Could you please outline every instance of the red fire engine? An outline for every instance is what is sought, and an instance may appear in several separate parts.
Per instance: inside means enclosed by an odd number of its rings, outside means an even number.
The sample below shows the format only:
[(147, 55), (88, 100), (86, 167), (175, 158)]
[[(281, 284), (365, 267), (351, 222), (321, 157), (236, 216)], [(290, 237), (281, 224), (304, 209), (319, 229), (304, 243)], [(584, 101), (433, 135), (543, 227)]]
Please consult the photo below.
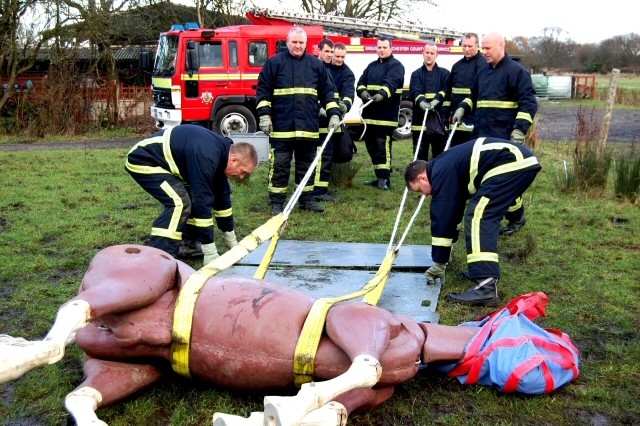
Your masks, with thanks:
[[(438, 62), (441, 67), (449, 68), (462, 57), (462, 48), (455, 43), (464, 35), (458, 32), (412, 25), (391, 24), (363, 19), (314, 14), (277, 12), (265, 10), (252, 10), (245, 15), (254, 25), (242, 25), (208, 29), (199, 28), (195, 25), (176, 26), (160, 35), (152, 76), (153, 105), (150, 112), (159, 127), (189, 123), (203, 125), (221, 134), (257, 132), (255, 94), (258, 76), (263, 65), (269, 57), (287, 49), (286, 38), (292, 25), (303, 25), (308, 37), (307, 52), (317, 56), (317, 44), (324, 37), (346, 44), (348, 53), (346, 63), (354, 73), (357, 81), (368, 64), (377, 59), (376, 49), (377, 37), (384, 35), (393, 38), (393, 54), (406, 67), (405, 88), (408, 87), (410, 74), (422, 65), (422, 50), (427, 40), (436, 41), (439, 53)], [(402, 104), (396, 138), (405, 138), (411, 135), (411, 102), (405, 89), (405, 99)], [(345, 119), (347, 125), (360, 125), (359, 99), (355, 99), (355, 105)], [(142, 62), (148, 62), (143, 53)]]

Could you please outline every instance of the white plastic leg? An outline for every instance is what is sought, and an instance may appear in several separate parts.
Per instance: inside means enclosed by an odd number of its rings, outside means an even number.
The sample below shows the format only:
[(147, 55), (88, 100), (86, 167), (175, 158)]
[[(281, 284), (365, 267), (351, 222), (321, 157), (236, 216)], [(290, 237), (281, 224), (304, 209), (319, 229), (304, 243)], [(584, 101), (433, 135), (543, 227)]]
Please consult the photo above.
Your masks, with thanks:
[[(309, 413), (300, 424), (300, 426), (345, 426), (347, 421), (347, 412), (344, 406), (337, 402), (331, 402), (322, 407)], [(264, 413), (260, 412), (252, 412), (249, 418), (245, 418), (238, 416), (219, 413), (215, 413), (213, 417), (213, 426), (263, 426)]]
[(59, 309), (54, 325), (43, 341), (28, 341), (22, 338), (16, 338), (6, 335), (0, 335), (0, 383), (16, 379), (31, 369), (41, 365), (54, 363), (63, 358), (65, 345), (74, 341), (76, 331), (85, 326), (90, 314), (90, 306), (86, 301), (78, 300)]
[(102, 421), (96, 416), (95, 411), (97, 408), (97, 404), (102, 401), (102, 395), (96, 389), (89, 387), (82, 387), (67, 395), (65, 402), (65, 407), (74, 418), (76, 422), (77, 426), (109, 426), (104, 422)]
[(377, 383), (382, 373), (382, 368), (377, 359), (366, 355), (361, 355), (355, 358), (349, 370), (336, 378), (322, 382), (315, 382), (304, 384), (296, 396), (292, 397), (285, 397), (271, 396), (265, 397), (264, 426), (282, 426), (299, 425), (308, 413), (321, 407), (341, 394), (353, 389), (371, 387)]

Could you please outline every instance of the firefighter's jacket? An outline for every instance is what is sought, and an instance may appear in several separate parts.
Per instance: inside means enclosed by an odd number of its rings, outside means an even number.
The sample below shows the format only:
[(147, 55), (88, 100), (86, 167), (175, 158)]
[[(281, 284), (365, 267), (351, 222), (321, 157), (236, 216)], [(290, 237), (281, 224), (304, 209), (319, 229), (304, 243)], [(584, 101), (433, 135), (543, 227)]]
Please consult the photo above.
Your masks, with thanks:
[(488, 136), (509, 139), (512, 131), (517, 128), (526, 134), (537, 111), (537, 102), (531, 76), (525, 68), (506, 55), (495, 67), (488, 65), (478, 71), (471, 89), (471, 96), (464, 99), (460, 106), (465, 109), (465, 115), (475, 110), (474, 128), (470, 138), (484, 137)]
[(125, 166), (129, 170), (135, 173), (153, 175), (171, 174), (179, 178), (188, 186), (192, 202), (191, 216), (189, 222), (196, 226), (196, 240), (206, 244), (213, 242), (213, 218), (215, 217), (218, 227), (226, 232), (234, 229), (231, 199), (231, 188), (225, 174), (232, 140), (221, 136), (200, 126), (194, 125), (180, 125), (159, 132), (135, 145), (129, 152)]
[[(542, 168), (533, 152), (523, 145), (503, 139), (488, 137), (475, 140), (454, 147), (444, 152), (427, 164), (427, 177), (431, 186), (431, 203), (430, 208), (432, 243), (432, 257), (434, 262), (448, 263), (452, 245), (457, 237), (457, 225), (462, 221), (467, 200), (471, 199), (481, 185), (488, 183), (491, 178), (506, 173), (517, 173), (527, 170), (534, 170)], [(501, 189), (497, 186), (496, 191)]]
[(422, 101), (430, 102), (435, 99), (440, 102), (436, 109), (440, 114), (448, 88), (449, 72), (447, 69), (441, 68), (436, 63), (430, 72), (424, 64), (418, 69), (411, 74), (410, 85), (410, 98), (413, 103), (413, 121), (412, 130), (420, 132), (425, 111), (419, 106)]
[(334, 87), (330, 76), (323, 62), (316, 57), (306, 53), (298, 59), (286, 51), (278, 54), (268, 59), (259, 75), (256, 98), (258, 115), (270, 115), (272, 119), (273, 129), (269, 137), (273, 139), (304, 139), (317, 142), (319, 135), (319, 111), (321, 106), (325, 108), (327, 116), (339, 115), (338, 106), (334, 99)]
[[(334, 99), (336, 103), (343, 102), (347, 108), (347, 113), (353, 105), (355, 93), (355, 77), (353, 73), (347, 65), (337, 66), (329, 64), (327, 68), (334, 84)], [(320, 117), (320, 133), (327, 133), (328, 118), (323, 116), (324, 117)], [(336, 134), (343, 132), (341, 127), (336, 130)]]
[(367, 90), (372, 97), (377, 94), (383, 95), (383, 100), (376, 103), (372, 103), (363, 110), (362, 117), (367, 125), (376, 125), (393, 127), (395, 129), (398, 124), (398, 117), (404, 81), (404, 66), (393, 55), (383, 60), (379, 58), (369, 64), (358, 81), (356, 90), (359, 97), (363, 91)]
[[(475, 56), (469, 59), (464, 57), (455, 63), (451, 69), (448, 86), (449, 90), (444, 105), (443, 112), (446, 112), (446, 117), (449, 118), (449, 112), (454, 113), (456, 109), (465, 98), (470, 97), (471, 93), (471, 89), (476, 75), (479, 70), (488, 63), (480, 51)], [(470, 127), (473, 125), (474, 115), (474, 110), (465, 114), (462, 121), (466, 125)]]

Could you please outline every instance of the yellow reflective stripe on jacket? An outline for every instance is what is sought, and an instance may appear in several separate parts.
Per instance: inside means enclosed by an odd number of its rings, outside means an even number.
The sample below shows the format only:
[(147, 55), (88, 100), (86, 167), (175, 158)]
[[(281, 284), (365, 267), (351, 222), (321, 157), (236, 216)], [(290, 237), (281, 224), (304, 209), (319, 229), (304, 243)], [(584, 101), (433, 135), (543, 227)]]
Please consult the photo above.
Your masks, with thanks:
[(487, 100), (483, 100), (481, 101), (477, 101), (477, 108), (490, 108), (511, 109), (518, 108), (518, 103), (514, 101), (509, 101)]
[(444, 97), (446, 94), (444, 91), (440, 91), (437, 93)]
[(173, 128), (173, 126), (164, 132), (163, 151), (164, 156), (170, 168), (172, 174), (176, 176), (182, 180), (178, 167), (173, 158), (170, 146), (170, 139)]
[(232, 216), (232, 208), (228, 208), (230, 209), (220, 210), (214, 210), (213, 212), (215, 217), (228, 217)]
[(502, 174), (508, 173), (519, 170), (527, 168), (534, 165), (538, 164), (537, 157), (529, 157), (529, 158), (511, 163), (504, 164), (492, 169), (486, 173), (481, 182), (481, 183), (492, 177)]
[(342, 98), (342, 101), (345, 102), (350, 102), (348, 103), (353, 104), (353, 99), (352, 99), (348, 97), (346, 97)]
[(453, 243), (453, 240), (449, 238), (444, 238), (432, 237), (432, 246), (452, 247)]
[(437, 94), (438, 93), (434, 93), (430, 92), (432, 93), (426, 93), (424, 94), (427, 99), (433, 99)]
[(383, 88), (382, 87), (381, 85), (367, 85), (365, 86), (360, 86), (363, 88), (367, 90), (368, 91), (377, 91)]
[(444, 101), (443, 104), (443, 106), (450, 106), (451, 104), (451, 102), (449, 101)]
[(274, 89), (273, 94), (274, 96), (291, 95), (298, 94), (317, 95), (317, 90), (312, 88), (298, 87), (292, 88), (286, 88)]
[(424, 94), (419, 94), (419, 96), (418, 94), (414, 100), (414, 103), (418, 103), (420, 99), (425, 97)]
[(531, 123), (533, 122), (530, 114), (526, 112), (521, 111), (517, 113), (516, 120), (520, 119), (525, 120)]
[(172, 173), (158, 166), (146, 166), (131, 164), (126, 160), (125, 167), (129, 170), (136, 173), (143, 174), (170, 174)]
[(204, 227), (202, 228), (214, 226), (213, 225), (213, 218), (205, 219), (194, 218), (190, 218), (187, 220), (187, 224), (192, 225), (198, 227)]
[(364, 121), (365, 123), (375, 125), (396, 127), (398, 126), (398, 122), (396, 121), (374, 120), (365, 118)]
[(469, 88), (460, 88), (454, 87), (451, 89), (452, 93), (453, 94), (457, 94), (461, 95), (466, 94), (471, 94), (471, 89)]
[(361, 85), (357, 87), (356, 90), (367, 90), (367, 86), (365, 85)]
[(465, 103), (473, 110), (474, 107), (473, 104), (472, 100), (470, 98), (466, 98), (461, 102)]
[(319, 132), (300, 131), (278, 132), (275, 131), (270, 133), (270, 138), (283, 138), (281, 139), (290, 138), (319, 138)]
[(259, 102), (256, 108), (258, 109), (264, 107), (271, 107), (271, 102), (267, 100), (262, 100), (264, 101)]
[(332, 108), (339, 108), (337, 103), (332, 101), (326, 104), (325, 109), (328, 110)]

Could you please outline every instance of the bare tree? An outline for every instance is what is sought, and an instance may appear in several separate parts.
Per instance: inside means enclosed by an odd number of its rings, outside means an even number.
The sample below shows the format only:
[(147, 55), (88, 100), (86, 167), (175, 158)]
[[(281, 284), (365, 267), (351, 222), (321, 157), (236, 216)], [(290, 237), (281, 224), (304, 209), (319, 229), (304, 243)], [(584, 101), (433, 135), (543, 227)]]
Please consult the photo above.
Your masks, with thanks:
[(325, 0), (302, 0), (301, 5), (303, 10), (309, 13), (332, 14), (339, 16), (362, 18), (372, 19), (382, 21), (406, 21), (407, 18), (411, 18), (411, 6), (418, 2), (432, 5), (436, 5), (433, 0)]

